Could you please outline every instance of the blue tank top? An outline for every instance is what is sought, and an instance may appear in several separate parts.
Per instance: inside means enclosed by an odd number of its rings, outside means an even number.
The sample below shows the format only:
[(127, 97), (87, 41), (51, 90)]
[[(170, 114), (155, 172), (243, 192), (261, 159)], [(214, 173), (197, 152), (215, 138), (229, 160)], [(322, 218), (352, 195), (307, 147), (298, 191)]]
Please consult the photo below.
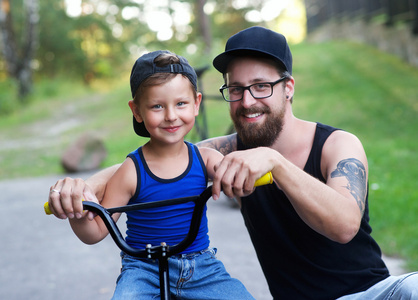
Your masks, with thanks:
[[(130, 200), (128, 204), (151, 202), (161, 200), (199, 195), (207, 186), (208, 181), (206, 168), (199, 151), (197, 147), (185, 141), (188, 148), (189, 158), (189, 163), (187, 168), (180, 176), (170, 179), (163, 179), (154, 175), (149, 168), (144, 158), (142, 146), (128, 155), (134, 162), (137, 173), (137, 186), (135, 194)], [(194, 202), (190, 202), (182, 204), (173, 205), (130, 212), (127, 213), (127, 232), (126, 240), (129, 245), (135, 248), (143, 249), (148, 244), (155, 246), (165, 241), (168, 245), (175, 245), (184, 239), (188, 232), (194, 206)], [(207, 208), (205, 206), (200, 228), (196, 239), (183, 253), (189, 253), (206, 249), (209, 245), (208, 229), (206, 212)]]

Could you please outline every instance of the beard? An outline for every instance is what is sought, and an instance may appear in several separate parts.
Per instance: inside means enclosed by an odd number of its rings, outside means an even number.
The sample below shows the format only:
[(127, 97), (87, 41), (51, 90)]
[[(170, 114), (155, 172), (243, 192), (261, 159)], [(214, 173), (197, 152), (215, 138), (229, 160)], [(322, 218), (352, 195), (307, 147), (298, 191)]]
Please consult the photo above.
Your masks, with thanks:
[[(279, 112), (272, 112), (269, 107), (255, 107), (247, 109), (241, 106), (236, 110), (235, 115), (231, 113), (231, 117), (238, 135), (245, 146), (250, 148), (263, 147), (270, 147), (275, 142), (283, 128), (285, 111), (285, 107), (284, 104)], [(266, 117), (264, 123), (246, 123), (239, 121), (241, 117), (247, 114), (253, 114), (256, 113), (264, 113)]]

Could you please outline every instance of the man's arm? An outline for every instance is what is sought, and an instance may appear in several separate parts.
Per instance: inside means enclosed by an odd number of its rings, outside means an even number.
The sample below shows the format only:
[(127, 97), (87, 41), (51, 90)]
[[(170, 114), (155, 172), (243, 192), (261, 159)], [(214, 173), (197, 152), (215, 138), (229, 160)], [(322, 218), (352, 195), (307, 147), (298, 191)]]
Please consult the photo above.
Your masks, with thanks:
[(288, 170), (281, 173), (283, 189), (300, 217), (313, 229), (319, 233), (339, 243), (346, 243), (352, 240), (359, 230), (364, 211), (367, 192), (368, 168), (366, 155), (360, 141), (352, 134), (342, 131), (335, 131), (328, 139), (324, 145), (321, 160), (321, 170), (325, 180), (325, 184), (304, 172), (307, 176), (293, 176), (291, 171), (292, 167), (287, 166)]
[[(250, 194), (255, 180), (267, 172), (271, 171), (277, 185), (286, 195), (294, 208), (303, 221), (315, 231), (334, 241), (341, 243), (348, 243), (358, 232), (364, 210), (368, 172), (367, 161), (362, 145), (358, 139), (351, 134), (341, 131), (337, 131), (330, 136), (324, 146), (322, 154), (321, 169), (325, 179), (325, 184), (307, 173), (275, 150), (267, 147), (263, 147), (242, 151), (237, 151), (226, 156), (218, 167), (215, 176), (213, 189), (218, 193), (222, 184), (224, 193), (230, 197), (234, 195), (243, 196)], [(348, 173), (339, 172), (343, 166)]]
[(237, 150), (237, 140), (236, 133), (230, 135), (212, 138), (204, 140), (196, 144), (199, 147), (205, 147), (212, 148), (218, 151), (224, 155), (226, 155), (232, 152)]
[[(64, 219), (68, 218), (70, 219), (77, 218), (77, 219), (81, 218), (83, 214), (82, 199), (99, 203), (102, 201), (104, 193), (106, 189), (106, 184), (120, 166), (120, 164), (105, 169), (95, 174), (85, 181), (79, 178), (74, 179), (69, 177), (59, 180), (52, 186), (51, 186), (48, 200), (50, 209), (57, 218)], [(89, 219), (93, 219), (93, 213), (89, 213)], [(58, 193), (54, 191), (60, 191)]]
[(91, 188), (99, 202), (102, 200), (106, 189), (106, 186), (109, 180), (113, 175), (121, 166), (121, 164), (117, 164), (117, 165), (112, 166), (102, 170), (88, 178), (85, 182)]

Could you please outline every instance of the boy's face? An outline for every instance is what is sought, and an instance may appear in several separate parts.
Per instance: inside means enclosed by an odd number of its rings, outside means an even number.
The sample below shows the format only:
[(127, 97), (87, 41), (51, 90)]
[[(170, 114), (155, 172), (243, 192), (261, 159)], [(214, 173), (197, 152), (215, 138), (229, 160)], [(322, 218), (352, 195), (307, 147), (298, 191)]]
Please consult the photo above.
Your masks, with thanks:
[(132, 100), (129, 103), (136, 120), (144, 123), (152, 139), (156, 139), (166, 143), (174, 143), (183, 140), (184, 136), (194, 127), (195, 118), (198, 114), (201, 98), (201, 93), (195, 98), (189, 79), (179, 74), (171, 80), (163, 84), (149, 87), (145, 89), (144, 93), (140, 96), (139, 105), (134, 104)]

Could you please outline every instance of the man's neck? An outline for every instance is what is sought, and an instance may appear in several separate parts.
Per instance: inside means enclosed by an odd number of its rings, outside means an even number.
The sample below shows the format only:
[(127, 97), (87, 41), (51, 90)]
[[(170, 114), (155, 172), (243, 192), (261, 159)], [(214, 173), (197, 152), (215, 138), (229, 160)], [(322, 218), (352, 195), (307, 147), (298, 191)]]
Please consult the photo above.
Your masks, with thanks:
[(279, 152), (287, 159), (302, 169), (305, 165), (312, 147), (314, 137), (316, 128), (316, 123), (306, 121), (298, 119), (293, 116), (286, 120), (283, 126), (283, 128), (275, 142), (270, 148), (271, 148)]

